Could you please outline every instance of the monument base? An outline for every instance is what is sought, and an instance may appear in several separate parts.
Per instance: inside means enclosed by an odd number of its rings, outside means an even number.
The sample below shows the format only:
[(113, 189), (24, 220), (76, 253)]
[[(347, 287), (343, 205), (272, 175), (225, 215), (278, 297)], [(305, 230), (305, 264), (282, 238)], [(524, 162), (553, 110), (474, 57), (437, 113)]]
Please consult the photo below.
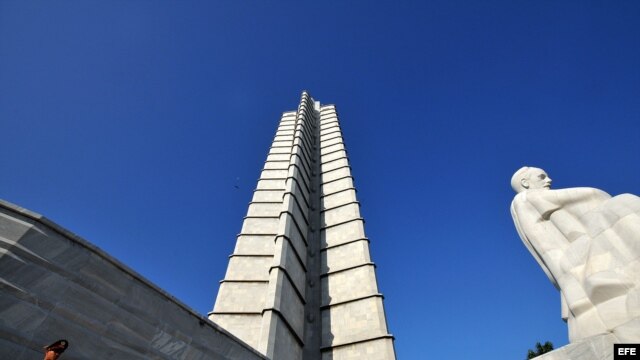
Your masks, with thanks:
[(540, 356), (536, 357), (535, 360), (613, 360), (613, 344), (619, 342), (613, 334), (610, 333), (597, 335), (572, 343)]

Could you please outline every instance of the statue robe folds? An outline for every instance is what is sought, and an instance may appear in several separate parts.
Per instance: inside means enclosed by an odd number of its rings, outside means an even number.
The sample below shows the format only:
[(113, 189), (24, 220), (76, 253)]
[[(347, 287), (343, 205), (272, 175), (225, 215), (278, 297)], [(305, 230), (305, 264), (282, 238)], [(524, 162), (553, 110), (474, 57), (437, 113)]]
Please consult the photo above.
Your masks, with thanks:
[(517, 194), (511, 205), (511, 212), (520, 237), (552, 282), (561, 291), (562, 305), (562, 317), (568, 322), (570, 342), (574, 342), (600, 333), (611, 333), (621, 342), (640, 342), (640, 220), (640, 198), (629, 193), (613, 197), (600, 190), (592, 188), (570, 188), (557, 190), (539, 189), (524, 191)]

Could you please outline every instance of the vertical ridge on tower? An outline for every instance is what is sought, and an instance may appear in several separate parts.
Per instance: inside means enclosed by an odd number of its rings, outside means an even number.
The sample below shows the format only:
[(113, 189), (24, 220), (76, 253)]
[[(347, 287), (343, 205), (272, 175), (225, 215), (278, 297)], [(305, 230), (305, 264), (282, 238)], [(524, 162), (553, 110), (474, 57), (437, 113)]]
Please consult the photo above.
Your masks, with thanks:
[(272, 359), (362, 359), (395, 359), (392, 336), (388, 333), (381, 295), (377, 288), (374, 265), (369, 256), (369, 241), (366, 237), (335, 106), (321, 105), (303, 91), (298, 109), (283, 114), (239, 235), (210, 318), (223, 327)]

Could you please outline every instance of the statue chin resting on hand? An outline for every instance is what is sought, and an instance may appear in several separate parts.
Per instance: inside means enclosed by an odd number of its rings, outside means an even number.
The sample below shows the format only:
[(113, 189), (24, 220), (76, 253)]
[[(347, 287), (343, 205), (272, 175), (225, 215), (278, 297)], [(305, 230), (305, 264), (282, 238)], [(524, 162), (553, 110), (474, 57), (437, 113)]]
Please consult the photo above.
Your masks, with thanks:
[(555, 286), (561, 291), (562, 317), (568, 324), (570, 341), (574, 342), (598, 334), (611, 333), (622, 343), (640, 342), (640, 198), (630, 194), (624, 194), (613, 197), (599, 189), (591, 188), (574, 188), (551, 190), (551, 179), (541, 168), (523, 167), (513, 175), (511, 185), (517, 193), (511, 205), (511, 214), (521, 239)]

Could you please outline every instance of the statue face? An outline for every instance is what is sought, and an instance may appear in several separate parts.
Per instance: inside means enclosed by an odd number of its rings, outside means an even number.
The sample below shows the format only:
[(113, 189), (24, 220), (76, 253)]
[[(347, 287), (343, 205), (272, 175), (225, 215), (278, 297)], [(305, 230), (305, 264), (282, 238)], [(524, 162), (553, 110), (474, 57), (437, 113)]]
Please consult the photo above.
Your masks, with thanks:
[(526, 189), (549, 189), (553, 180), (548, 176), (544, 170), (537, 168), (530, 168), (528, 172), (528, 177), (522, 180), (522, 186)]

